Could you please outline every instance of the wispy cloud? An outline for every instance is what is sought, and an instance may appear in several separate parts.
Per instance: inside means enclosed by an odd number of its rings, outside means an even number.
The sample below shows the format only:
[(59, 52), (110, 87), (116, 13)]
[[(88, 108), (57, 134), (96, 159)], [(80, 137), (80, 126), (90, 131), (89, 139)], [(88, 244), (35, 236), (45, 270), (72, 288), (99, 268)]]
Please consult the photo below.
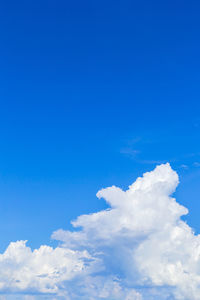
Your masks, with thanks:
[(188, 169), (189, 168), (188, 165), (184, 164), (182, 164), (181, 163), (180, 168), (184, 169)]
[[(120, 153), (127, 156), (128, 157), (132, 160), (139, 164), (149, 165), (162, 164), (169, 162), (177, 169), (188, 170), (193, 168), (194, 167), (199, 167), (200, 165), (198, 161), (200, 157), (200, 152), (192, 152), (179, 154), (176, 158), (176, 156), (170, 156), (166, 158), (166, 152), (162, 155), (162, 151), (160, 151), (159, 156), (161, 156), (161, 159), (154, 159), (155, 154), (154, 153), (160, 143), (162, 144), (162, 141), (158, 142), (157, 140), (147, 139), (143, 139), (140, 137), (136, 138), (125, 141), (126, 146), (120, 149)], [(162, 156), (165, 157), (165, 159), (162, 159)]]
[(196, 167), (200, 167), (200, 162), (195, 162), (192, 164)]
[(119, 151), (123, 154), (125, 154), (132, 157), (136, 158), (137, 156), (140, 152), (139, 150), (133, 149), (129, 147), (125, 147), (127, 148), (123, 148)]

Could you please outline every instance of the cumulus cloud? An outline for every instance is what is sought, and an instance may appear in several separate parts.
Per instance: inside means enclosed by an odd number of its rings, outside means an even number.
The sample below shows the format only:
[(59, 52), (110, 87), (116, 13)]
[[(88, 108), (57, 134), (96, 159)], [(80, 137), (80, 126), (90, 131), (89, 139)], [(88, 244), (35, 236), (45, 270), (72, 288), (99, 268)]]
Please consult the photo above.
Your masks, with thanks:
[(104, 198), (111, 208), (92, 214), (79, 216), (72, 224), (75, 231), (58, 230), (52, 234), (52, 238), (58, 240), (59, 246), (54, 249), (48, 246), (42, 246), (38, 249), (32, 250), (26, 246), (26, 241), (12, 242), (4, 253), (0, 255), (0, 299), (48, 299), (94, 300), (98, 299), (117, 300), (173, 299), (198, 300), (200, 293), (200, 235), (195, 235), (192, 230), (180, 217), (188, 213), (187, 209), (181, 205), (171, 196), (175, 190), (179, 182), (177, 173), (171, 169), (170, 164), (164, 164), (138, 178), (125, 192), (116, 186), (109, 187), (101, 190), (97, 193), (97, 198)]

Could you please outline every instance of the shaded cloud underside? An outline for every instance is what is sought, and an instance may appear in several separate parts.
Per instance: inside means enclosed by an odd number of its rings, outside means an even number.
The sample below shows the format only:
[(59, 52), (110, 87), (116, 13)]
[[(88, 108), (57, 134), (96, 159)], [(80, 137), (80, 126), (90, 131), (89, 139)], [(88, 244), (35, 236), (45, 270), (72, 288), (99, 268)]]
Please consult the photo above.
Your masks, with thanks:
[(59, 247), (54, 249), (45, 245), (33, 251), (26, 245), (26, 241), (12, 242), (4, 253), (0, 255), (0, 299), (70, 299), (74, 300), (81, 299), (89, 300), (104, 299), (110, 300), (173, 299), (183, 299), (194, 300), (199, 299), (200, 291), (200, 236), (194, 234), (191, 228), (180, 217), (188, 213), (187, 209), (179, 204), (170, 196), (175, 190), (178, 184), (178, 175), (171, 168), (169, 164), (164, 164), (157, 167), (154, 171), (146, 173), (135, 181), (126, 192), (115, 186), (100, 190), (97, 194), (97, 198), (104, 198), (111, 208), (92, 214), (79, 216), (72, 224), (76, 230), (72, 231), (59, 230), (53, 233), (52, 237), (59, 241)]

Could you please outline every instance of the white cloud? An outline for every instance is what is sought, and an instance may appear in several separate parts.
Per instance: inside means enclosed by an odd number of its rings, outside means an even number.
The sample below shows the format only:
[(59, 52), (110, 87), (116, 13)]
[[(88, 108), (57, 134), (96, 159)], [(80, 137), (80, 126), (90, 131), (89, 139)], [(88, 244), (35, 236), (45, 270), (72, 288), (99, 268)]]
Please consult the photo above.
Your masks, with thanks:
[(105, 299), (109, 300), (174, 299), (182, 299), (195, 300), (199, 299), (200, 289), (200, 236), (194, 234), (191, 228), (179, 218), (188, 213), (186, 208), (177, 203), (175, 199), (169, 196), (174, 192), (178, 183), (178, 177), (168, 164), (157, 166), (154, 171), (146, 173), (143, 177), (139, 178), (126, 191), (114, 186), (101, 190), (97, 193), (97, 197), (105, 199), (110, 206), (109, 209), (92, 214), (79, 216), (72, 224), (76, 230), (72, 232), (70, 231), (59, 230), (53, 233), (52, 237), (59, 241), (59, 247), (54, 249), (45, 245), (33, 251), (22, 241), (11, 243), (5, 252), (0, 255), (0, 289), (3, 299), (38, 299), (69, 299), (76, 300), (81, 299), (90, 300)]

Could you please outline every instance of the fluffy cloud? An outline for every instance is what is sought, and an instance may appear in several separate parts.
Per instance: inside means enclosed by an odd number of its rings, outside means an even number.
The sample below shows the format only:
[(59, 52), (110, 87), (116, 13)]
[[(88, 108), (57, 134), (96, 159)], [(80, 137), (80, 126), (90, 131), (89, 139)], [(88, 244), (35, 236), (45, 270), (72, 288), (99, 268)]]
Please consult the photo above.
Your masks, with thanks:
[(200, 235), (194, 235), (192, 230), (180, 217), (188, 213), (187, 209), (179, 204), (170, 195), (174, 192), (179, 181), (178, 176), (171, 168), (169, 164), (157, 166), (154, 171), (146, 173), (135, 181), (126, 192), (115, 186), (100, 190), (96, 196), (105, 199), (111, 208), (92, 214), (79, 216), (73, 223), (74, 231), (59, 230), (53, 233), (52, 237), (59, 241), (59, 246), (54, 249), (48, 246), (43, 246), (33, 251), (27, 246), (25, 241), (20, 241), (10, 244), (5, 252), (0, 255), (0, 291), (3, 299), (68, 299), (76, 300), (81, 299), (89, 300), (104, 299), (110, 300), (173, 299), (198, 300), (200, 293)]

